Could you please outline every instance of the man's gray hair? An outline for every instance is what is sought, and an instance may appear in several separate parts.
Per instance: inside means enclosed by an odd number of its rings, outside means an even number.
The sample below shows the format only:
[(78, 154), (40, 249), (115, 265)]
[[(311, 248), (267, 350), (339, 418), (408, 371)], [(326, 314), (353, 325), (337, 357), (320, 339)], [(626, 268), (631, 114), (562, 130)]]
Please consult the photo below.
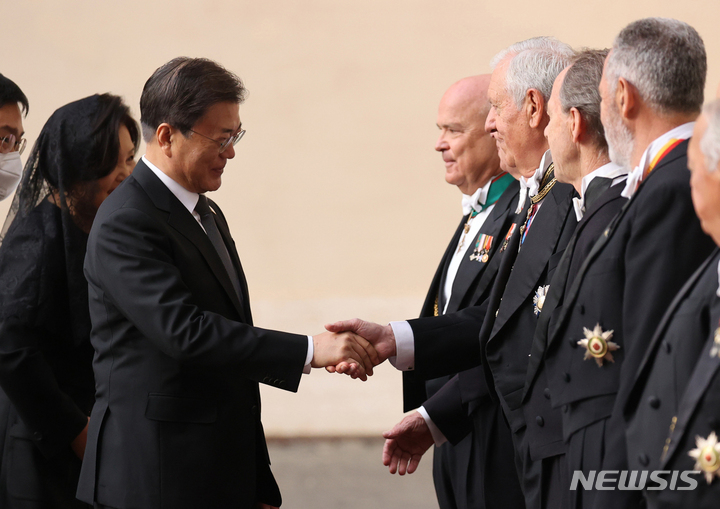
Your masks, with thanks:
[(703, 107), (703, 113), (707, 119), (708, 125), (707, 129), (700, 142), (700, 148), (704, 156), (708, 171), (716, 171), (720, 162), (720, 100), (715, 100)]
[(609, 50), (586, 49), (578, 53), (565, 76), (559, 94), (560, 103), (563, 113), (568, 114), (572, 108), (576, 108), (580, 113), (587, 126), (587, 132), (595, 145), (602, 153), (607, 153), (608, 147), (603, 126), (601, 121), (600, 108), (601, 97), (599, 91), (599, 87), (603, 70), (604, 62)]
[(611, 94), (615, 92), (619, 78), (622, 77), (636, 87), (642, 99), (661, 114), (682, 113), (699, 113), (702, 107), (707, 65), (706, 53), (702, 39), (694, 28), (683, 22), (674, 19), (662, 18), (647, 18), (633, 22), (623, 29), (616, 38), (606, 66), (606, 76)]
[(506, 89), (513, 99), (515, 105), (518, 109), (522, 108), (527, 91), (531, 89), (537, 89), (542, 95), (545, 101), (549, 100), (555, 78), (566, 67), (570, 64), (574, 52), (570, 46), (551, 37), (536, 37), (513, 44), (497, 54), (491, 61), (491, 66), (493, 70), (502, 62), (510, 58), (506, 76)]

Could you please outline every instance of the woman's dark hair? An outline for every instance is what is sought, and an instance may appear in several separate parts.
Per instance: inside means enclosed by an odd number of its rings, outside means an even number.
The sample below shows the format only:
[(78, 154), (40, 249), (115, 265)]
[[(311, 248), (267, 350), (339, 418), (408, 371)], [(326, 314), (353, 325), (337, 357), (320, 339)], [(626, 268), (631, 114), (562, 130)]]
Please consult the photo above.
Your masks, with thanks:
[(239, 77), (212, 60), (201, 58), (178, 57), (158, 68), (146, 82), (140, 100), (141, 121), (145, 142), (151, 141), (159, 124), (167, 123), (178, 129), (186, 136), (192, 128), (204, 115), (209, 108), (215, 104), (223, 102), (243, 103), (247, 91)]
[(43, 127), (28, 158), (22, 180), (3, 231), (7, 229), (15, 214), (23, 217), (51, 194), (62, 209), (69, 211), (73, 221), (84, 231), (89, 231), (96, 212), (93, 205), (97, 180), (110, 174), (117, 165), (119, 153), (119, 131), (121, 126), (126, 126), (136, 149), (139, 145), (139, 127), (120, 97), (108, 93), (88, 97), (68, 104), (56, 110)]

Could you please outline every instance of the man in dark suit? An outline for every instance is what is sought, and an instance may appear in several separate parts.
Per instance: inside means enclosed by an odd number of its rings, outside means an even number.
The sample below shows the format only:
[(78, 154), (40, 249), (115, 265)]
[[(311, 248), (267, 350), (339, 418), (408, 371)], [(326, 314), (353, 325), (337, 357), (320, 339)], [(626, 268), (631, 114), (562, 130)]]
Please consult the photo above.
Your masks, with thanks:
[(89, 284), (96, 393), (77, 498), (100, 507), (127, 508), (169, 508), (232, 507), (254, 509), (280, 506), (281, 496), (270, 469), (261, 421), (258, 381), (290, 391), (296, 391), (303, 372), (315, 367), (349, 360), (352, 374), (363, 377), (370, 360), (355, 336), (305, 336), (253, 328), (245, 277), (225, 219), (218, 206), (203, 195), (219, 188), (226, 160), (234, 157), (234, 144), (244, 135), (238, 112), (245, 90), (238, 77), (210, 60), (177, 58), (159, 68), (146, 83), (141, 98), (141, 123), (148, 150), (131, 175), (100, 207), (89, 238), (85, 269)]
[[(514, 207), (517, 200), (518, 182), (513, 176), (501, 170), (494, 139), (483, 129), (488, 110), (487, 92), (490, 75), (467, 77), (452, 85), (443, 96), (438, 109), (437, 125), (441, 132), (435, 148), (442, 155), (446, 169), (445, 178), (448, 183), (456, 185), (463, 195), (462, 204), (464, 214), (437, 269), (421, 311), (420, 317), (445, 315), (481, 302), (487, 297), (499, 263), (498, 249), (514, 215)], [(482, 429), (477, 429), (477, 433), (471, 432), (455, 445), (446, 442), (436, 447), (433, 456), (433, 476), (440, 509), (472, 508), (485, 499), (484, 474), (488, 434)], [(404, 412), (417, 408), (449, 380), (449, 376), (427, 379), (410, 370), (403, 373)], [(434, 426), (434, 422), (454, 422), (457, 428), (472, 429), (473, 422), (461, 404), (449, 404), (430, 413), (422, 407), (403, 421), (405, 426), (414, 421), (420, 426)], [(509, 443), (509, 432), (500, 427), (494, 440)]]
[[(675, 297), (655, 333), (624, 406), (629, 465), (632, 470), (699, 470), (705, 475), (694, 477), (700, 482), (697, 490), (645, 490), (644, 494), (650, 507), (715, 507), (720, 493), (717, 477), (717, 465), (711, 458), (720, 458), (720, 446), (716, 452), (706, 451), (701, 455), (689, 454), (697, 446), (699, 437), (705, 440), (713, 433), (720, 434), (720, 415), (717, 396), (720, 392), (718, 344), (720, 346), (720, 299), (718, 293), (718, 267), (720, 251), (716, 248)], [(696, 123), (688, 149), (688, 166), (691, 171), (691, 185), (693, 204), (704, 231), (710, 235), (716, 244), (720, 245), (720, 144), (720, 100), (707, 105)], [(711, 460), (703, 459), (708, 453)]]
[[(625, 427), (619, 402), (630, 387), (659, 320), (675, 294), (713, 248), (711, 240), (703, 233), (691, 204), (686, 152), (692, 125), (702, 103), (706, 64), (703, 42), (693, 28), (676, 20), (653, 18), (630, 23), (618, 36), (606, 61), (600, 87), (601, 111), (612, 160), (622, 166), (634, 168), (621, 195), (630, 199), (590, 251), (564, 297), (563, 306), (551, 333), (545, 361), (552, 405), (562, 410), (564, 439), (569, 443), (566, 455), (570, 475), (603, 470), (627, 470)], [(635, 490), (573, 490), (574, 507), (632, 506), (641, 495)]]
[[(555, 77), (569, 64), (573, 52), (570, 47), (553, 39), (543, 37), (517, 43), (495, 56), (489, 94), (491, 108), (485, 127), (495, 138), (501, 160), (507, 167), (516, 167), (521, 175), (521, 185), (516, 218), (500, 248), (504, 252), (493, 287), (482, 306), (474, 306), (446, 316), (413, 320), (408, 327), (395, 321), (386, 327), (355, 320), (333, 324), (329, 330), (353, 330), (375, 344), (381, 356), (396, 355), (395, 366), (434, 377), (458, 369), (468, 369), (482, 362), (482, 366), (458, 375), (427, 403), (428, 407), (438, 398), (450, 398), (461, 402), (472, 415), (480, 408), (499, 402), (512, 432), (516, 453), (494, 458), (505, 466), (514, 455), (526, 505), (539, 508), (540, 492), (536, 487), (538, 474), (525, 463), (521, 445), (525, 425), (520, 406), (520, 396), (524, 387), (531, 342), (539, 311), (535, 302), (540, 298), (576, 225), (576, 219), (572, 209), (573, 187), (568, 184), (558, 184), (554, 178), (552, 161), (543, 132), (548, 121), (546, 107)], [(396, 428), (386, 435), (386, 461), (415, 466), (423, 451), (416, 445), (424, 443), (426, 433), (414, 427)], [(502, 483), (495, 481), (499, 496), (491, 507), (521, 506), (522, 502), (502, 500)], [(484, 429), (491, 441), (493, 428)]]
[(620, 195), (628, 171), (610, 162), (607, 144), (600, 118), (600, 98), (598, 89), (607, 50), (587, 50), (578, 54), (573, 63), (556, 78), (548, 107), (550, 119), (545, 131), (555, 164), (555, 174), (559, 182), (571, 183), (580, 197), (572, 199), (578, 225), (558, 265), (545, 297), (533, 339), (522, 404), (526, 425), (527, 461), (539, 463), (543, 507), (560, 508), (569, 504), (569, 480), (565, 466), (565, 447), (562, 431), (562, 422), (559, 409), (551, 408), (543, 359), (547, 343), (548, 331), (561, 308), (564, 293), (594, 243), (625, 201)]

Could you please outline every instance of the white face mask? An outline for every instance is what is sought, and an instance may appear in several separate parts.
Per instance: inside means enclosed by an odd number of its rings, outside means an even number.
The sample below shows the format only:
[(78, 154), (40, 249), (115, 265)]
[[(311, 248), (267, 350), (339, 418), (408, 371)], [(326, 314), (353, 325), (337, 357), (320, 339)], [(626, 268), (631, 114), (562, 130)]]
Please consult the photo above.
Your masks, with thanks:
[(4, 154), (0, 154), (0, 201), (3, 200), (13, 193), (17, 186), (21, 178), (23, 168), (19, 152), (14, 151)]

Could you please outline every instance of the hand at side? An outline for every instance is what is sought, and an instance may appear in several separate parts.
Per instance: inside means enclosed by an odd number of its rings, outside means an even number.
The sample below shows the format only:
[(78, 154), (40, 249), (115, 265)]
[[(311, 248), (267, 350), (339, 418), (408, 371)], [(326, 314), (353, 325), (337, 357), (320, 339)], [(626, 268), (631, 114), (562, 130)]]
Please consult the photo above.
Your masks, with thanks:
[(430, 430), (420, 413), (416, 411), (406, 417), (389, 431), (382, 434), (386, 440), (383, 450), (383, 464), (388, 467), (391, 474), (399, 473), (399, 475), (410, 474), (416, 471), (422, 456), (434, 443)]

